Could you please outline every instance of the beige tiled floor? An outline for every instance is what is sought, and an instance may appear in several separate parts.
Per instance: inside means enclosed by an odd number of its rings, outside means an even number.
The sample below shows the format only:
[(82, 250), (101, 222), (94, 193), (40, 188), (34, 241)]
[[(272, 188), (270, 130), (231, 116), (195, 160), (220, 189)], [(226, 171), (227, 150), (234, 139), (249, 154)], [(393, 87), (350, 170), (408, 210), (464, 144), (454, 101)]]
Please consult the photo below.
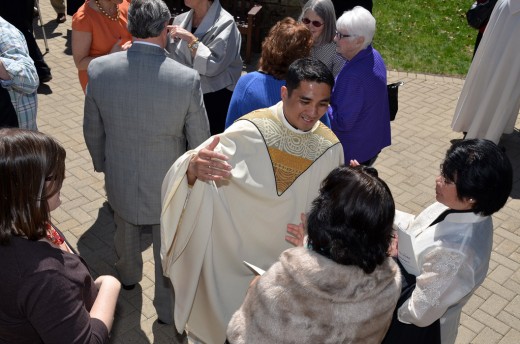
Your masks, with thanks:
[[(56, 16), (48, 0), (41, 0), (41, 7), (50, 50), (44, 57), (52, 68), (53, 80), (40, 88), (38, 122), (40, 130), (58, 138), (67, 150), (67, 178), (62, 192), (63, 204), (53, 215), (54, 220), (90, 265), (94, 274), (114, 274), (113, 225), (110, 211), (107, 206), (102, 175), (94, 172), (88, 151), (85, 146), (82, 133), (83, 94), (80, 88), (70, 50), (71, 17), (63, 24), (57, 25), (54, 20)], [(451, 140), (461, 138), (460, 134), (451, 132), (450, 125), (456, 101), (464, 80), (455, 78), (408, 73), (389, 72), (389, 81), (403, 80), (406, 84), (400, 88), (399, 112), (392, 126), (393, 145), (382, 152), (375, 166), (389, 185), (400, 209), (416, 213), (435, 200), (434, 179), (438, 172), (439, 164)], [(502, 139), (515, 168), (515, 183), (511, 198), (504, 209), (494, 217), (495, 225), (494, 247), (488, 277), (465, 307), (461, 322), (458, 343), (520, 343), (520, 200), (520, 133), (516, 132)], [(158, 325), (153, 305), (153, 259), (151, 249), (151, 234), (145, 231), (143, 238), (144, 277), (138, 288), (131, 291), (121, 291), (111, 343), (178, 343), (173, 326)], [(40, 46), (45, 51), (41, 31), (37, 28), (36, 35)]]

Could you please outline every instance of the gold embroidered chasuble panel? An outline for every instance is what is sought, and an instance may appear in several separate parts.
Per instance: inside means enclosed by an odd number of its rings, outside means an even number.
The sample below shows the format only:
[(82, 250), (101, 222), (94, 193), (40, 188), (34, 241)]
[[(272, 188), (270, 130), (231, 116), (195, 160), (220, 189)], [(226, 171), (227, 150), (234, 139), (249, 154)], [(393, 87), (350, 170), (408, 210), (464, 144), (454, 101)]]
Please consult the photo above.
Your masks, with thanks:
[[(320, 122), (318, 126), (314, 130), (307, 132), (296, 133), (285, 126), (277, 116), (272, 111), (265, 109), (250, 112), (238, 120), (248, 120), (257, 127), (266, 145), (272, 165), (278, 196), (282, 195), (296, 180), (303, 173), (321, 156), (330, 148), (339, 142), (334, 133), (327, 127)], [(281, 106), (277, 106), (278, 111), (282, 111)]]

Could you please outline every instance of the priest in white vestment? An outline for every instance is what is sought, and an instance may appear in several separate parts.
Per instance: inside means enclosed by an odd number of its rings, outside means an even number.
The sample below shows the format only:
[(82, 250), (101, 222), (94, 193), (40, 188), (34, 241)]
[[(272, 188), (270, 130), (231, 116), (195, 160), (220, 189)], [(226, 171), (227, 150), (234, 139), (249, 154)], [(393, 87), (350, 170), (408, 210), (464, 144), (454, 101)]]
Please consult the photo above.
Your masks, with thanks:
[(453, 130), (459, 132), (467, 132), (465, 138), (479, 138), (488, 139), (498, 144), (500, 138), (503, 133), (509, 134), (513, 132), (514, 127), (520, 108), (520, 0), (499, 0), (494, 9), (467, 75), (460, 97), (457, 104), (452, 124)]
[(226, 327), (232, 315), (241, 305), (254, 274), (242, 261), (246, 261), (264, 269), (269, 268), (284, 250), (292, 246), (284, 240), (288, 223), (299, 223), (301, 212), (307, 212), (313, 199), (317, 196), (320, 184), (330, 171), (343, 163), (343, 149), (335, 135), (318, 120), (327, 110), (334, 78), (326, 66), (314, 59), (306, 58), (294, 62), (289, 69), (286, 86), (281, 89), (282, 101), (272, 107), (255, 111), (239, 119), (222, 134), (211, 138), (196, 149), (186, 153), (176, 161), (166, 176), (162, 187), (163, 207), (161, 222), (161, 250), (164, 273), (171, 279), (176, 294), (174, 316), (176, 328), (181, 334), (186, 329), (191, 342), (224, 344)]

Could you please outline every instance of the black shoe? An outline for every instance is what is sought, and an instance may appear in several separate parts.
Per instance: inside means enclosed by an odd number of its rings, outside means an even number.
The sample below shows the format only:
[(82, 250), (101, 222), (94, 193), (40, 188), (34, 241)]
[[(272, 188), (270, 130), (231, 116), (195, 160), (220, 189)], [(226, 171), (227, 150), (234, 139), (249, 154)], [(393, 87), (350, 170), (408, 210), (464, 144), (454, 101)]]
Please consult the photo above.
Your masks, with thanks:
[(56, 20), (56, 21), (59, 25), (59, 23), (64, 23), (66, 21), (66, 17), (67, 18), (65, 13), (58, 13)]
[(157, 319), (157, 322), (162, 325), (166, 325), (167, 323), (161, 320), (162, 319)]
[(132, 284), (128, 285), (122, 284), (122, 288), (125, 290), (133, 290), (135, 288), (136, 284)]
[(46, 83), (52, 80), (52, 76), (49, 72), (49, 74), (44, 74), (46, 75), (39, 76), (39, 79), (40, 83)]

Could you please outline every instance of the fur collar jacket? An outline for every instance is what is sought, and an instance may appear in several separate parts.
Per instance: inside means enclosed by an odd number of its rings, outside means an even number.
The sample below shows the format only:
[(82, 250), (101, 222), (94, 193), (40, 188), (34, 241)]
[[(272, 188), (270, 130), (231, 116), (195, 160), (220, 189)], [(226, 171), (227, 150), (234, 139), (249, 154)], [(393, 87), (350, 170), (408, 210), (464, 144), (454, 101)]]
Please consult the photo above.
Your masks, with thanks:
[(401, 278), (397, 264), (390, 257), (372, 273), (368, 274), (358, 267), (341, 265), (306, 248), (298, 247), (284, 251), (277, 262), (250, 288), (241, 307), (233, 316), (228, 326), (227, 335), (229, 342), (233, 344), (278, 343), (380, 343), (388, 329), (401, 289)]

